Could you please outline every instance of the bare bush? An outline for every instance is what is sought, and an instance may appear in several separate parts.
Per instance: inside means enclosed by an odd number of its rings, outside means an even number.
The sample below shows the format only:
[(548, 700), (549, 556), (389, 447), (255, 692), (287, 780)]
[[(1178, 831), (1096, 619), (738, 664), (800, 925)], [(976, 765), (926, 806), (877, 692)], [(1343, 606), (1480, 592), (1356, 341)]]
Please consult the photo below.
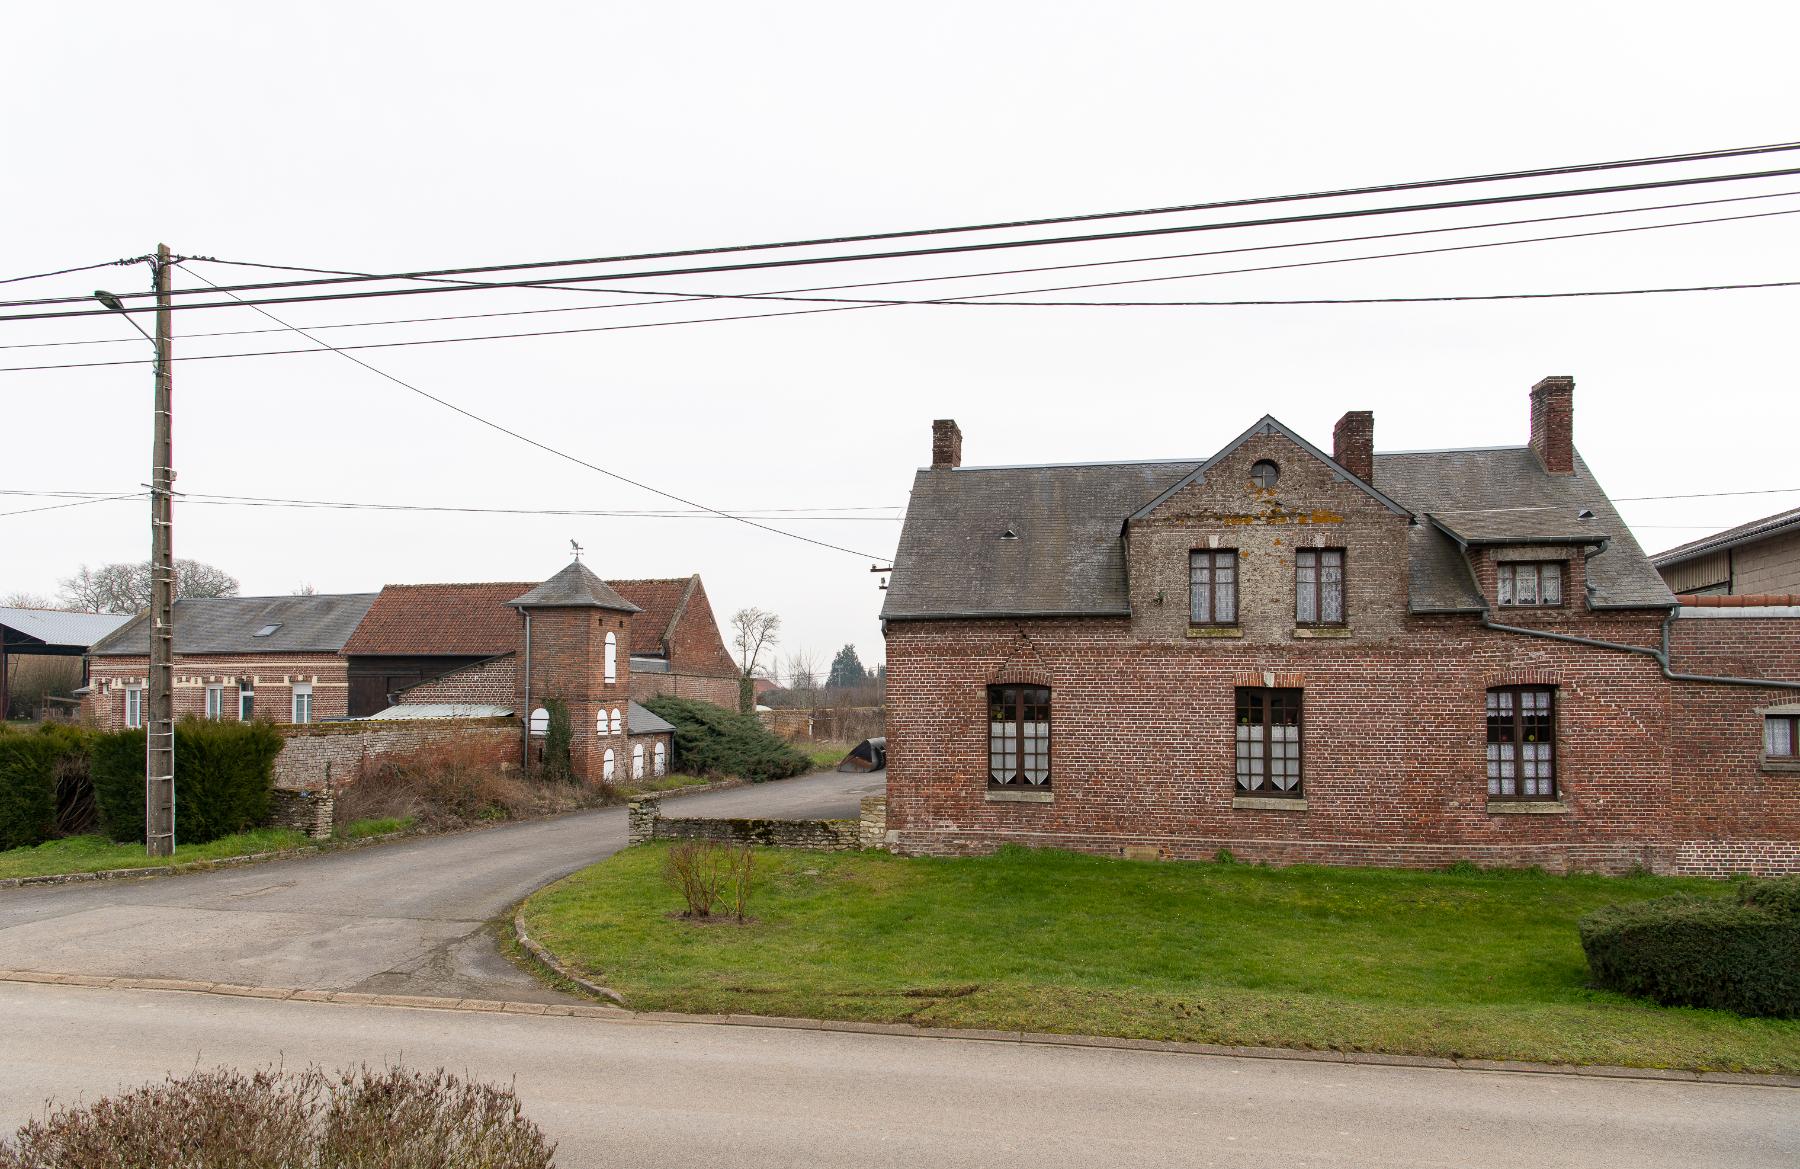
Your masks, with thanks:
[(753, 883), (754, 866), (753, 853), (748, 846), (729, 845), (707, 840), (682, 840), (672, 845), (665, 856), (664, 873), (666, 882), (681, 895), (686, 906), (681, 916), (691, 919), (709, 919), (722, 902), (728, 902), (737, 921), (745, 922)]
[(611, 785), (576, 785), (542, 782), (513, 773), (503, 773), (494, 758), (492, 744), (476, 735), (451, 735), (411, 753), (382, 756), (364, 767), (358, 777), (337, 790), (335, 818), (344, 823), (377, 818), (414, 818), (422, 828), (446, 828), (553, 813), (605, 802), (615, 794)]
[(215, 1070), (174, 1077), (81, 1107), (53, 1107), (45, 1119), (28, 1121), (10, 1141), (0, 1139), (0, 1169), (187, 1169), (204, 1165), (237, 1169), (346, 1169), (363, 1166), (406, 1169), (453, 1165), (463, 1169), (549, 1169), (555, 1148), (523, 1111), (512, 1090), (462, 1080), (441, 1070), (428, 1073), (397, 1067), (377, 1071), (364, 1067), (332, 1076), (313, 1068), (304, 1072)]

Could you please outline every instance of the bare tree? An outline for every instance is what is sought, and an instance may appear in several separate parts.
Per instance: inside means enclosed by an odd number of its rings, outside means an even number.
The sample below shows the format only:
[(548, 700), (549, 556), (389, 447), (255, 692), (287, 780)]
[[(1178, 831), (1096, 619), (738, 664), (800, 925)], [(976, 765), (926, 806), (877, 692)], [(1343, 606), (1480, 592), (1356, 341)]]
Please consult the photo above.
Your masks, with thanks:
[(50, 609), (54, 607), (50, 599), (39, 594), (21, 591), (17, 591), (0, 598), (0, 606), (16, 608), (33, 609)]
[(787, 656), (785, 666), (786, 688), (799, 693), (809, 694), (817, 690), (819, 678), (819, 669), (817, 656), (810, 650), (805, 647), (800, 647)]
[(302, 596), (312, 596), (317, 595), (317, 589), (312, 583), (305, 583), (296, 589), (293, 595)]
[(762, 655), (778, 644), (781, 621), (779, 615), (756, 607), (739, 609), (732, 617), (733, 641), (739, 660), (740, 672), (739, 706), (741, 710), (751, 710), (754, 705), (754, 686), (752, 681), (762, 664)]
[[(136, 613), (149, 607), (151, 596), (149, 565), (145, 562), (105, 564), (96, 570), (83, 565), (76, 574), (61, 581), (60, 600), (70, 608), (99, 613)], [(239, 581), (223, 570), (194, 560), (182, 559), (175, 562), (177, 598), (236, 596), (240, 590)]]

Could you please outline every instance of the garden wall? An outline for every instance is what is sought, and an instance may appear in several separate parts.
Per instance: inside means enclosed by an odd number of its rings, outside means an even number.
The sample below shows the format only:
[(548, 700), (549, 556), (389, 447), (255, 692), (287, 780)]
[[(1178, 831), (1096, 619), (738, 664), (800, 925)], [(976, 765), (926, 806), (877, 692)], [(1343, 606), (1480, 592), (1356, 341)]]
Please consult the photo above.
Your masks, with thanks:
[(489, 755), (496, 769), (505, 773), (518, 765), (521, 731), (516, 720), (509, 718), (458, 720), (383, 720), (279, 726), (285, 744), (274, 765), (274, 786), (279, 791), (315, 791), (356, 781), (368, 764), (385, 755), (410, 753), (451, 738), (467, 740)]
[(796, 820), (753, 818), (665, 818), (660, 815), (660, 799), (648, 796), (631, 800), (628, 805), (628, 844), (667, 839), (711, 840), (723, 843), (795, 848), (823, 851), (851, 851), (867, 847), (882, 847), (885, 837), (885, 799), (878, 797), (865, 798), (860, 819)]

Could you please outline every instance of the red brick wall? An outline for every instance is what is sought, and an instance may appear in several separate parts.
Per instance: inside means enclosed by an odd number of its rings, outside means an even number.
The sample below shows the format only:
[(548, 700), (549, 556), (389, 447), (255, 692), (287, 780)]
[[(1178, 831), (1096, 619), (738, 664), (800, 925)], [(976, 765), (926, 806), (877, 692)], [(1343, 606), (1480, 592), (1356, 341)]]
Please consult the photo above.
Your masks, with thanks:
[[(348, 679), (345, 659), (333, 654), (256, 654), (248, 655), (178, 655), (174, 662), (174, 708), (176, 717), (204, 716), (206, 686), (224, 684), (225, 718), (236, 720), (239, 678), (253, 679), (256, 717), (282, 724), (291, 720), (293, 683), (304, 682), (313, 685), (313, 720), (345, 716), (347, 712)], [(97, 725), (108, 730), (121, 729), (124, 716), (122, 685), (147, 681), (148, 656), (95, 658), (90, 663), (91, 694), (84, 700), (83, 713)]]
[[(631, 639), (627, 614), (592, 608), (549, 608), (530, 611), (530, 707), (535, 709), (551, 698), (559, 698), (568, 705), (572, 728), (571, 754), (576, 777), (586, 780), (599, 780), (607, 737), (599, 734), (598, 712), (616, 707), (623, 712), (629, 702), (631, 673), (629, 666)], [(609, 632), (617, 637), (616, 682), (607, 684), (604, 674), (604, 640)]]
[[(737, 667), (726, 646), (703, 585), (697, 581), (680, 613), (669, 641), (670, 663), (673, 671), (702, 676), (732, 678), (732, 691), (728, 705), (735, 710)], [(654, 651), (654, 646), (639, 647), (644, 652)]]
[(737, 710), (738, 680), (735, 674), (728, 677), (682, 673), (659, 673), (639, 672), (633, 674), (631, 680), (631, 697), (640, 703), (657, 695), (666, 695), (703, 700), (730, 710)]

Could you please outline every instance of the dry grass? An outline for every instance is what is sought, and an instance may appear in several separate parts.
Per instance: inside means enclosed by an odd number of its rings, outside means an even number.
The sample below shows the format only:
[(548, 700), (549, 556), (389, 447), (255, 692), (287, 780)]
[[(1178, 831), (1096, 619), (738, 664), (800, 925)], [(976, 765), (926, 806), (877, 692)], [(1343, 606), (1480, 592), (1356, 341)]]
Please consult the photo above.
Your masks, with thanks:
[(343, 823), (371, 820), (409, 820), (420, 827), (435, 830), (556, 813), (606, 803), (617, 794), (610, 785), (557, 782), (500, 772), (493, 761), (490, 747), (474, 737), (452, 736), (410, 754), (383, 757), (337, 793), (336, 816)]

